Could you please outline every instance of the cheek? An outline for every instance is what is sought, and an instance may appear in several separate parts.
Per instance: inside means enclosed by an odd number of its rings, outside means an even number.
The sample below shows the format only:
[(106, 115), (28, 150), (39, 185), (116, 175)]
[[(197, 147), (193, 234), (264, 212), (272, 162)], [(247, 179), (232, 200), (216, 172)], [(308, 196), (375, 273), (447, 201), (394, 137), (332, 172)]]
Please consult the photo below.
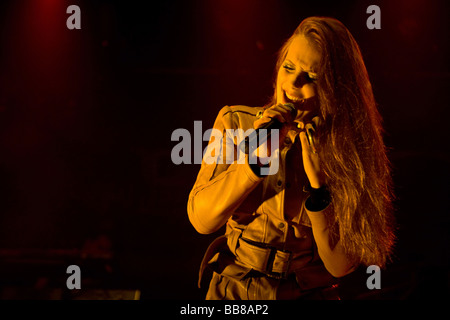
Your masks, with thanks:
[(278, 72), (276, 82), (276, 91), (277, 95), (281, 94), (282, 90), (283, 77), (282, 76), (280, 73), (281, 72)]
[(304, 98), (309, 98), (313, 97), (317, 95), (317, 86), (314, 84), (308, 84), (303, 86), (302, 91)]

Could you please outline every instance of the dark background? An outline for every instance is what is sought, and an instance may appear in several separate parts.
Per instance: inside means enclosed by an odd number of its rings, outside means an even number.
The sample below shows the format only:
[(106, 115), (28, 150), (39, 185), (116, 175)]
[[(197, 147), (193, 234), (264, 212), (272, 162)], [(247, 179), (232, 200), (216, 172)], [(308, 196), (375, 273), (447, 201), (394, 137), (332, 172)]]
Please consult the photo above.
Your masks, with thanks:
[[(89, 290), (103, 290), (104, 297), (113, 290), (140, 290), (140, 299), (203, 299), (206, 288), (196, 288), (198, 267), (206, 247), (220, 233), (206, 236), (197, 234), (188, 221), (186, 209), (188, 196), (199, 168), (197, 164), (173, 165), (170, 152), (177, 143), (170, 140), (176, 128), (185, 128), (193, 134), (194, 120), (202, 120), (204, 131), (211, 127), (220, 108), (225, 105), (241, 104), (256, 106), (264, 104), (272, 93), (272, 79), (276, 52), (303, 19), (312, 15), (332, 16), (344, 22), (360, 45), (385, 124), (386, 140), (394, 170), (398, 239), (393, 262), (382, 273), (382, 290), (368, 291), (365, 282), (368, 276), (363, 268), (343, 279), (342, 296), (349, 299), (437, 299), (449, 295), (449, 212), (450, 150), (448, 141), (449, 95), (449, 13), (446, 1), (349, 1), (249, 0), (143, 1), (15, 0), (0, 3), (0, 299), (39, 299), (89, 297)], [(82, 290), (66, 291), (66, 267), (75, 263), (82, 268)], [(81, 30), (68, 30), (66, 7), (75, 3), (81, 7)], [(367, 7), (377, 3), (381, 9), (381, 30), (366, 29)]]

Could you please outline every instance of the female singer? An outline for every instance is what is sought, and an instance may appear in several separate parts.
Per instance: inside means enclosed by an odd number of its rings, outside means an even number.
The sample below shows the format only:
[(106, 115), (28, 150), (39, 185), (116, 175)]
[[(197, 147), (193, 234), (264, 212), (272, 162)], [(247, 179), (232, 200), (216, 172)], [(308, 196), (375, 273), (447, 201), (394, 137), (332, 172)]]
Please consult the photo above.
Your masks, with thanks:
[[(357, 43), (345, 26), (333, 18), (311, 17), (304, 20), (281, 48), (276, 66), (273, 100), (264, 107), (228, 106), (221, 109), (213, 127), (223, 133), (223, 147), (216, 163), (203, 162), (188, 199), (188, 213), (191, 223), (200, 234), (214, 233), (226, 224), (225, 234), (214, 241), (208, 249), (202, 262), (200, 278), (206, 266), (214, 270), (206, 299), (338, 299), (337, 279), (348, 274), (360, 265), (376, 265), (384, 267), (391, 253), (394, 240), (392, 210), (392, 183), (389, 164), (383, 140), (381, 118), (376, 106), (370, 81)], [(279, 134), (278, 149), (270, 153), (271, 138), (247, 157), (245, 163), (226, 159), (226, 148), (232, 146), (238, 155), (238, 143), (227, 135), (228, 129), (257, 129), (275, 120), (282, 124)], [(268, 175), (260, 172), (276, 160), (279, 166)], [(252, 156), (259, 160), (250, 163)]]

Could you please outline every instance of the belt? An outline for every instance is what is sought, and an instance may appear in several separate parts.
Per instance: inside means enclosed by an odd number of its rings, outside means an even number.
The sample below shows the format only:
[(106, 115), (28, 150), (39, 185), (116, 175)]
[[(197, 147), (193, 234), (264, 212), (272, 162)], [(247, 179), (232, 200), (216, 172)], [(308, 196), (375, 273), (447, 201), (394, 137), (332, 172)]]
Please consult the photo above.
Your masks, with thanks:
[(242, 230), (238, 229), (233, 229), (230, 233), (221, 236), (212, 242), (208, 248), (203, 258), (199, 272), (199, 288), (203, 272), (214, 256), (219, 260), (223, 260), (228, 254), (221, 257), (215, 255), (221, 252), (231, 252), (235, 263), (244, 267), (241, 275), (252, 269), (265, 275), (277, 279), (286, 279), (288, 275), (295, 274), (298, 284), (302, 290), (308, 290), (320, 287), (326, 287), (336, 283), (335, 279), (326, 270), (321, 260), (313, 261), (311, 255), (297, 256), (286, 250), (281, 250), (267, 244), (253, 241), (242, 237)]
[[(296, 269), (305, 265), (306, 263), (305, 259), (297, 259), (293, 260), (293, 255), (291, 251), (280, 249), (265, 243), (256, 242), (242, 237), (242, 230), (234, 229), (228, 236), (227, 244), (231, 252), (236, 256), (237, 260), (245, 265), (250, 267), (257, 271), (277, 279), (285, 279), (288, 273), (292, 272)], [(309, 261), (312, 258), (308, 257)]]

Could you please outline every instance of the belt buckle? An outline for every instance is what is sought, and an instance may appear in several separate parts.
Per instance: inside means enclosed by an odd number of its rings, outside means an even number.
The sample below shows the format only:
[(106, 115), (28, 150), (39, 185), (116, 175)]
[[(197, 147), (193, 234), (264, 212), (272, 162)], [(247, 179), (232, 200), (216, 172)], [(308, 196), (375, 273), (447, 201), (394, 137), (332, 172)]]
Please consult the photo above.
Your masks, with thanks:
[[(287, 277), (291, 261), (292, 252), (279, 250), (274, 247), (269, 247), (270, 251), (269, 256), (267, 263), (266, 270), (266, 274), (270, 277), (277, 279), (286, 279)], [(274, 272), (273, 269), (274, 264), (276, 257), (276, 255), (278, 251), (284, 252), (285, 253), (289, 253), (289, 256), (286, 263), (286, 267), (282, 269), (286, 270), (285, 271), (281, 272)]]

